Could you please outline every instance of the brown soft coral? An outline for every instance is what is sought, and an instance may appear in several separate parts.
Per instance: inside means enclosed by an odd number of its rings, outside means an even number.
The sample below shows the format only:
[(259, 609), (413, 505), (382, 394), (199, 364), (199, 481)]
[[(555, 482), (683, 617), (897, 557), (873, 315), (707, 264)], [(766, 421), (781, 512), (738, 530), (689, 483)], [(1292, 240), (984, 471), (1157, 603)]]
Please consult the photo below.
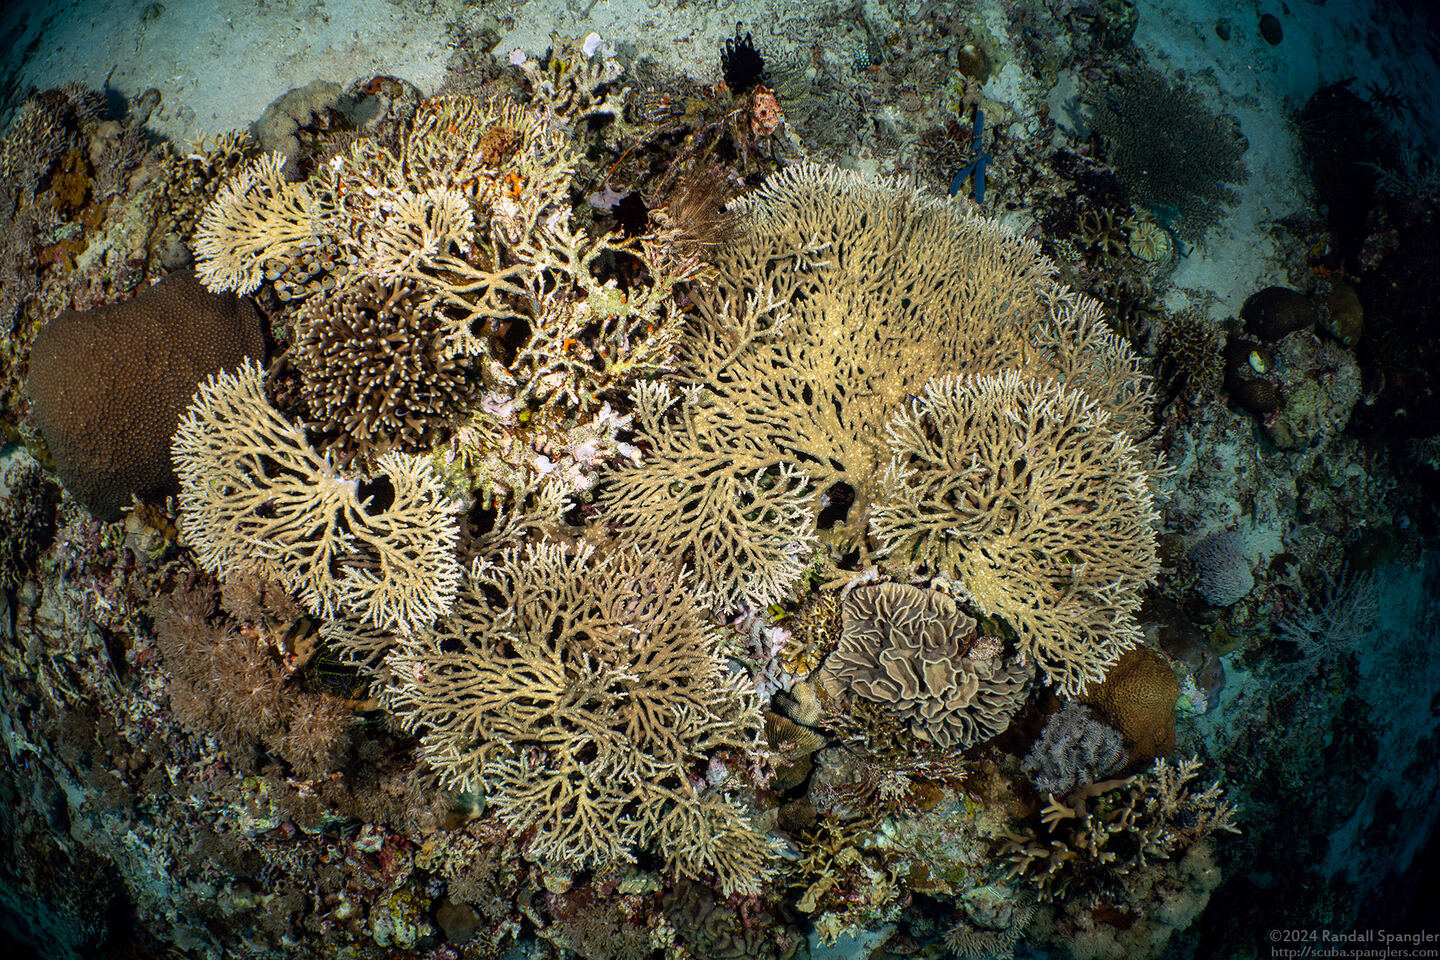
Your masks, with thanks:
[(1179, 692), (1178, 682), (1174, 672), (1162, 655), (1148, 648), (1138, 647), (1127, 651), (1109, 671), (1102, 682), (1091, 687), (1081, 700), (1098, 708), (1124, 736), (1132, 761), (1147, 761), (1168, 755), (1175, 747), (1175, 705)]
[(63, 485), (100, 520), (115, 520), (134, 497), (149, 499), (179, 492), (170, 457), (170, 439), (200, 382), (212, 374), (238, 366), (244, 359), (262, 357), (263, 341), (258, 315), (249, 304), (233, 295), (208, 293), (189, 273), (171, 275), (122, 302), (85, 312), (67, 311), (49, 322), (37, 336), (31, 353), (28, 385), (32, 420), (47, 442)]

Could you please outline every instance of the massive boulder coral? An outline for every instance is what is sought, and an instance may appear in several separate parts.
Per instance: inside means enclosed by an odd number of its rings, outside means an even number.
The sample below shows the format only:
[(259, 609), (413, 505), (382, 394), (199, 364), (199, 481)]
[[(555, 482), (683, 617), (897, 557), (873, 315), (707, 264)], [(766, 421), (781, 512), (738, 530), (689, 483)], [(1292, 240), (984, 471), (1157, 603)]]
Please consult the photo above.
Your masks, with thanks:
[(698, 765), (715, 752), (755, 750), (761, 719), (755, 699), (727, 674), (716, 629), (704, 618), (694, 594), (662, 564), (631, 550), (602, 555), (543, 542), (527, 551), (506, 550), (494, 562), (478, 561), (469, 569), (450, 615), (408, 637), (398, 637), (386, 664), (391, 680), (381, 700), (406, 728), (420, 733), (425, 755), (444, 783), (458, 790), (484, 791), (507, 823), (529, 836), (529, 855), (554, 866), (578, 869), (629, 861), (637, 847), (657, 847), (674, 872), (691, 878), (714, 877), (725, 892), (757, 893), (769, 873), (773, 851), (734, 800), (694, 786)]
[(461, 574), (454, 554), (458, 533), (452, 505), (442, 496), (438, 481), (425, 461), (394, 452), (378, 460), (376, 479), (363, 485), (342, 475), (310, 446), (304, 432), (273, 408), (266, 397), (263, 370), (247, 361), (237, 372), (217, 375), (204, 383), (174, 437), (173, 456), (182, 489), (180, 530), (204, 567), (224, 577), (250, 572), (280, 583), (295, 592), (316, 617), (331, 619), (343, 612), (362, 623), (409, 632), (448, 612)]
[(236, 295), (209, 293), (188, 273), (170, 275), (127, 300), (85, 312), (66, 311), (48, 323), (36, 337), (30, 356), (31, 419), (50, 447), (62, 484), (99, 519), (112, 520), (137, 497), (153, 500), (178, 490), (170, 458), (170, 438), (202, 379), (262, 356), (264, 344), (257, 312)]
[[(741, 236), (713, 252), (714, 279), (697, 296), (697, 311), (680, 345), (679, 374), (690, 385), (668, 419), (649, 395), (638, 395), (637, 424), (651, 451), (644, 463), (616, 473), (602, 498), (616, 524), (673, 562), (695, 564), (703, 584), (726, 602), (771, 603), (804, 571), (821, 513), (834, 525), (818, 532), (840, 551), (870, 552), (870, 519), (892, 451), (885, 431), (891, 419), (930, 379), (959, 371), (980, 375), (1014, 369), (1034, 378), (1064, 378), (1112, 417), (1116, 427), (1138, 438), (1147, 427), (1152, 388), (1127, 345), (1104, 328), (1097, 305), (1058, 286), (1038, 246), (945, 200), (922, 196), (906, 185), (804, 164), (783, 172), (734, 205)], [(764, 547), (750, 567), (743, 557), (707, 568), (702, 545)]]

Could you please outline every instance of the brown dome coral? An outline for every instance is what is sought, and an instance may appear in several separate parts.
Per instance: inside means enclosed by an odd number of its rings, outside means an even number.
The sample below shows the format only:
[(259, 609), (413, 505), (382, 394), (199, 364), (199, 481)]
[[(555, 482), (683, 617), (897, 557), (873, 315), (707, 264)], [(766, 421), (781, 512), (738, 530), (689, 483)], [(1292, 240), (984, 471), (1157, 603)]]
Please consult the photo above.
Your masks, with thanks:
[(1179, 694), (1179, 686), (1174, 672), (1162, 655), (1148, 648), (1138, 647), (1126, 652), (1105, 676), (1103, 682), (1090, 688), (1081, 700), (1099, 709), (1124, 736), (1132, 761), (1153, 759), (1168, 755), (1175, 747), (1175, 704)]
[(84, 312), (66, 311), (48, 323), (36, 337), (30, 359), (31, 418), (51, 450), (61, 482), (101, 520), (114, 520), (136, 495), (145, 500), (179, 492), (170, 457), (171, 436), (200, 382), (213, 374), (239, 366), (247, 358), (262, 358), (263, 342), (258, 315), (250, 305), (233, 294), (210, 294), (189, 274), (173, 274), (125, 301)]
[(1025, 699), (1030, 672), (1017, 662), (1004, 660), (992, 644), (977, 642), (975, 624), (948, 595), (895, 583), (861, 586), (849, 592), (842, 607), (843, 628), (839, 646), (826, 663), (826, 674), (848, 686), (857, 696), (883, 704), (907, 720), (914, 735), (943, 747), (963, 749), (1001, 733)]

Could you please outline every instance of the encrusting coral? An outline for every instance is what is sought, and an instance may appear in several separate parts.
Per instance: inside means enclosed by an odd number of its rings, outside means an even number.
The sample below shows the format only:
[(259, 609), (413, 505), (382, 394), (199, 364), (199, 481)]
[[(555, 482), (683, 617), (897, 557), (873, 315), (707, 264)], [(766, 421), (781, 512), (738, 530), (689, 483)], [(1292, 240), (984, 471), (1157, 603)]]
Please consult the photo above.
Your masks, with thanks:
[(949, 596), (894, 583), (861, 586), (849, 592), (842, 603), (842, 632), (839, 645), (826, 661), (824, 673), (859, 696), (882, 705), (909, 721), (911, 733), (938, 746), (961, 750), (1001, 733), (1026, 699), (1031, 671), (1000, 655), (1000, 644), (979, 642), (975, 624)]
[(1158, 520), (1141, 451), (1090, 396), (1051, 380), (1031, 380), (1014, 371), (997, 376), (953, 377), (932, 381), (888, 424), (894, 458), (885, 471), (872, 523), (883, 556), (903, 567), (917, 567), (956, 580), (984, 614), (1000, 616), (1016, 631), (1021, 655), (1038, 663), (1045, 677), (1070, 696), (1099, 678), (1141, 635), (1135, 619), (1143, 589), (1158, 573), (1154, 526)]
[(203, 384), (173, 439), (174, 462), (180, 481), (181, 531), (203, 566), (224, 578), (250, 571), (287, 586), (319, 618), (333, 618), (342, 610), (359, 622), (406, 631), (419, 627), (449, 610), (460, 574), (454, 551), (459, 529), (426, 461), (394, 452), (377, 462), (375, 480), (363, 486), (345, 477), (311, 448), (303, 431), (273, 408), (266, 397), (263, 370), (248, 361), (238, 371), (213, 377)]
[(631, 860), (636, 847), (657, 847), (675, 874), (691, 877), (714, 876), (724, 891), (756, 893), (770, 873), (771, 847), (734, 800), (694, 786), (691, 776), (708, 755), (726, 751), (751, 752), (758, 746), (760, 715), (754, 697), (726, 674), (717, 631), (706, 621), (691, 588), (655, 559), (628, 550), (607, 555), (543, 543), (526, 551), (504, 550), (495, 562), (478, 561), (469, 569), (451, 614), (397, 642), (386, 664), (391, 679), (381, 700), (406, 728), (419, 732), (425, 755), (444, 783), (459, 790), (484, 790), (504, 821), (529, 836), (527, 854), (556, 867), (578, 869)]
[(680, 345), (679, 374), (688, 384), (678, 402), (654, 387), (636, 393), (637, 431), (651, 445), (645, 464), (617, 471), (601, 499), (615, 521), (643, 544), (675, 562), (694, 564), (699, 580), (723, 600), (765, 603), (778, 598), (805, 569), (818, 518), (832, 504), (849, 506), (824, 536), (841, 550), (866, 549), (871, 511), (883, 497), (882, 474), (891, 457), (886, 425), (930, 379), (957, 370), (986, 374), (1014, 368), (1034, 377), (1063, 377), (1111, 415), (1116, 428), (1140, 436), (1147, 427), (1151, 388), (1129, 347), (1104, 329), (1097, 306), (1059, 287), (1037, 245), (945, 201), (922, 196), (905, 185), (803, 164), (785, 171), (731, 206), (740, 218), (738, 239), (713, 251), (714, 279), (697, 296), (698, 311)]

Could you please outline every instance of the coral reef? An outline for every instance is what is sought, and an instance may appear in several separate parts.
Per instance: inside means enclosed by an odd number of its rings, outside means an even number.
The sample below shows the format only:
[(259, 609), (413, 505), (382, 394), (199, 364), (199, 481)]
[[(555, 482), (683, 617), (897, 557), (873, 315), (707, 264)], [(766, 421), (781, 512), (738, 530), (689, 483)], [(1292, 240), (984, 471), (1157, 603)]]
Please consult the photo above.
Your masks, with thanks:
[(965, 616), (952, 599), (936, 592), (891, 583), (863, 586), (849, 592), (842, 604), (842, 631), (839, 645), (826, 661), (823, 675), (863, 698), (880, 704), (907, 720), (913, 734), (940, 747), (961, 750), (1001, 733), (1027, 698), (1029, 671), (1001, 656), (997, 644), (983, 643), (972, 619)]
[(66, 311), (46, 324), (33, 343), (27, 387), (31, 400), (31, 418), (49, 447), (62, 483), (99, 518), (113, 521), (134, 498), (156, 499), (179, 490), (169, 454), (171, 436), (201, 381), (248, 359), (261, 360), (263, 343), (258, 316), (253, 307), (233, 295), (208, 293), (190, 274), (174, 274), (123, 302), (86, 312)]
[(1157, 520), (1142, 454), (1090, 397), (1052, 381), (1028, 380), (1013, 372), (997, 377), (948, 378), (931, 382), (888, 426), (894, 456), (882, 479), (883, 498), (871, 518), (884, 557), (958, 580), (967, 595), (986, 614), (1001, 616), (1017, 632), (1022, 656), (1037, 663), (1046, 678), (1070, 695), (1102, 677), (1124, 650), (1140, 640), (1134, 618), (1143, 588), (1158, 570), (1152, 525)]
[[(715, 278), (698, 302), (699, 314), (680, 346), (679, 374), (689, 383), (671, 424), (665, 421), (668, 392), (637, 392), (637, 427), (653, 451), (643, 466), (620, 470), (608, 483), (600, 501), (630, 535), (677, 563), (694, 562), (701, 583), (729, 601), (773, 602), (804, 570), (811, 534), (824, 505), (847, 502), (848, 509), (822, 533), (838, 550), (867, 549), (869, 521), (889, 454), (885, 427), (927, 380), (955, 369), (984, 374), (1021, 366), (1030, 376), (1065, 376), (1114, 416), (1117, 429), (1143, 431), (1149, 408), (1149, 384), (1127, 346), (1104, 330), (1094, 306), (1055, 286), (1038, 247), (958, 208), (896, 184), (809, 165), (790, 168), (735, 205), (742, 219), (742, 238), (715, 251)], [(885, 263), (883, 283), (851, 266)]]

